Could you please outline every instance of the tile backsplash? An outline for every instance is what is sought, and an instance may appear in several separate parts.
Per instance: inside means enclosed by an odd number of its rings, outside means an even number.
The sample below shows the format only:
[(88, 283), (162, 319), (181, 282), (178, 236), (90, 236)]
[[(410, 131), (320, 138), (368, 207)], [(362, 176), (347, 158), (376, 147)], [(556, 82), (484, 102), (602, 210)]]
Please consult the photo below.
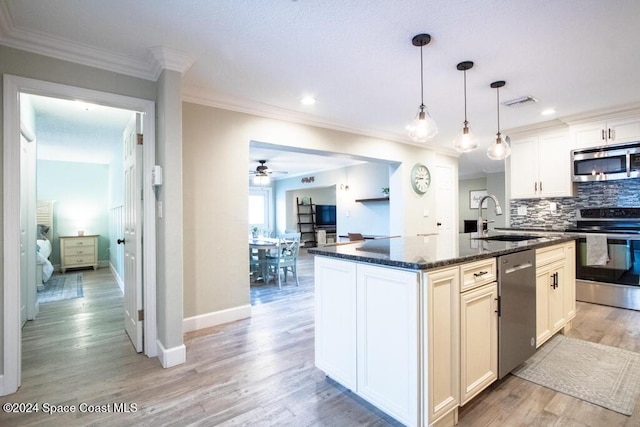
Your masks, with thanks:
[[(640, 179), (615, 180), (614, 181), (577, 183), (576, 197), (533, 199), (518, 199), (510, 201), (510, 227), (552, 227), (565, 228), (575, 224), (576, 218), (576, 210), (589, 207), (607, 207), (611, 206), (628, 207), (640, 207)], [(522, 215), (524, 207), (527, 215)], [(555, 205), (555, 210), (550, 209)]]

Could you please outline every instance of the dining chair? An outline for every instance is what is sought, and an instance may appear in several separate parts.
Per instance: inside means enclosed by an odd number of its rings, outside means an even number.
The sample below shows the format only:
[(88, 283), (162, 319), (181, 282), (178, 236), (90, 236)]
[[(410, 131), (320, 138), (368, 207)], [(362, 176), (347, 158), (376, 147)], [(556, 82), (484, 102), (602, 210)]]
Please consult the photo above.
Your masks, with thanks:
[(278, 277), (278, 286), (281, 290), (281, 278), (280, 271), (282, 270), (285, 283), (287, 282), (287, 272), (291, 272), (294, 277), (296, 282), (296, 286), (299, 286), (297, 271), (297, 259), (299, 254), (300, 244), (300, 237), (301, 233), (283, 233), (278, 236), (279, 242), (278, 248), (274, 250), (266, 257), (267, 267), (267, 274)]

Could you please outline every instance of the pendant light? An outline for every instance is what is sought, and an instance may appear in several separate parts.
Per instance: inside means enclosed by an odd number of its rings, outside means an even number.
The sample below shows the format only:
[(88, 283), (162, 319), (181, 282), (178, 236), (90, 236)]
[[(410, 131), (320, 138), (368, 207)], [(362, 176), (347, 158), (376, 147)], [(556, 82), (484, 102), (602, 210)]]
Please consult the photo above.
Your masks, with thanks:
[(423, 55), (422, 48), (430, 42), (431, 38), (430, 34), (419, 34), (413, 37), (412, 42), (413, 46), (420, 47), (420, 61), (421, 83), (421, 104), (419, 107), (419, 111), (413, 121), (407, 127), (408, 132), (411, 139), (416, 142), (425, 142), (433, 137), (439, 132), (436, 124), (429, 114), (424, 104), (423, 63)]
[(497, 137), (495, 143), (490, 146), (487, 151), (487, 156), (494, 160), (504, 160), (510, 155), (511, 151), (508, 141), (508, 136), (507, 140), (503, 140), (500, 130), (499, 99), (499, 88), (505, 86), (506, 82), (504, 81), (497, 81), (492, 83), (491, 83), (490, 87), (496, 89), (497, 97), (497, 117), (498, 131), (496, 135)]
[(463, 153), (473, 151), (478, 145), (477, 138), (469, 131), (467, 116), (467, 100), (466, 77), (466, 71), (472, 68), (474, 64), (472, 61), (464, 61), (457, 65), (457, 70), (463, 71), (464, 75), (464, 126), (462, 132), (454, 141), (454, 148), (459, 152)]

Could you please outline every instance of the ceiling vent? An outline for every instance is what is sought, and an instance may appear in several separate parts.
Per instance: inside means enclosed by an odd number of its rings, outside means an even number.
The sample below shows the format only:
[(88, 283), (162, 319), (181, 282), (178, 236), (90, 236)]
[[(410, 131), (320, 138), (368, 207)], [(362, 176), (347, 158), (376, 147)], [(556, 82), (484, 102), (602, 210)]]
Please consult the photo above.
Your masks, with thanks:
[(517, 98), (510, 100), (504, 101), (502, 104), (508, 107), (516, 108), (531, 104), (537, 103), (538, 101), (539, 100), (531, 96), (524, 96), (522, 97)]

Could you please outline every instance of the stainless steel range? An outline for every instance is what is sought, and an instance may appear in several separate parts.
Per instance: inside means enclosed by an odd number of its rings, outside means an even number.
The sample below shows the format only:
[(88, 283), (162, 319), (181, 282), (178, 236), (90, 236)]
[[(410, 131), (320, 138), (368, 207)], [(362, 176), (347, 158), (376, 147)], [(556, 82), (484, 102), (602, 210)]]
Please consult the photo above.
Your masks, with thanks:
[(607, 207), (579, 209), (576, 227), (565, 230), (579, 235), (576, 253), (576, 300), (632, 309), (640, 311), (640, 208)]

